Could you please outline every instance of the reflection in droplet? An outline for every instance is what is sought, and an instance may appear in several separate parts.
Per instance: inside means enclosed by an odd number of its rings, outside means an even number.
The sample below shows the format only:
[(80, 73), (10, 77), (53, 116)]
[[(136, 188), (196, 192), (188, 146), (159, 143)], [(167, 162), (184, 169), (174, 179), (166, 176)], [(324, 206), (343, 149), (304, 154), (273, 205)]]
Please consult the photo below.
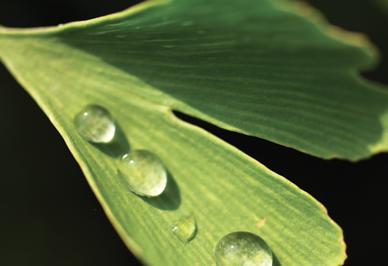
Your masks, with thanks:
[(120, 161), (118, 166), (120, 174), (123, 176), (128, 184), (131, 191), (141, 196), (152, 197), (156, 197), (163, 193), (167, 185), (167, 172), (161, 160), (152, 152), (145, 150), (135, 150), (127, 154), (125, 154)]
[(75, 116), (74, 121), (75, 126), (79, 134), (85, 139), (90, 142), (95, 143), (107, 143), (111, 142), (114, 138), (116, 130), (116, 126), (114, 120), (108, 110), (100, 106), (96, 105), (88, 105), (79, 113)]
[(260, 237), (254, 234), (247, 232), (235, 232), (227, 235), (222, 238), (218, 243), (216, 247), (215, 253), (216, 261), (217, 266), (273, 266), (273, 257), (272, 252), (264, 240)]
[(183, 242), (188, 242), (192, 240), (195, 236), (197, 228), (195, 218), (191, 215), (187, 216), (185, 216), (181, 218), (176, 222), (173, 225), (171, 230), (176, 237)]

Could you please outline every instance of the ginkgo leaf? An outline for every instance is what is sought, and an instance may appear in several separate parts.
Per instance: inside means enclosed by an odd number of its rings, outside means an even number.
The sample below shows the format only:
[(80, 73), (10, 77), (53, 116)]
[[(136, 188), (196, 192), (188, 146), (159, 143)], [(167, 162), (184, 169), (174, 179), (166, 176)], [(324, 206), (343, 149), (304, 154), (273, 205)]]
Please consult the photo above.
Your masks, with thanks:
[[(61, 134), (80, 165), (109, 218), (124, 241), (136, 255), (150, 265), (214, 265), (214, 247), (224, 235), (236, 231), (249, 231), (262, 237), (274, 252), (276, 265), (341, 265), (345, 258), (342, 232), (328, 216), (322, 206), (304, 192), (251, 158), (205, 131), (182, 121), (173, 115), (172, 110), (178, 110), (225, 128), (267, 139), (323, 158), (338, 157), (350, 159), (360, 159), (388, 148), (388, 94), (378, 86), (362, 80), (356, 72), (371, 66), (375, 62), (374, 50), (360, 37), (326, 29), (315, 14), (310, 18), (303, 16), (289, 4), (273, 0), (211, 1), (176, 0), (172, 1), (149, 1), (120, 13), (88, 21), (72, 23), (52, 28), (25, 30), (0, 28), (0, 58), (42, 108)], [(161, 196), (150, 199), (134, 195), (117, 171), (120, 155), (136, 149), (146, 149), (157, 155), (168, 169), (169, 175), (167, 189)], [(105, 145), (93, 145), (78, 135), (73, 118), (88, 104), (97, 104), (110, 111), (118, 126), (115, 142)], [(176, 221), (187, 216), (194, 217), (197, 228), (195, 237), (188, 243), (182, 243), (171, 230)]]

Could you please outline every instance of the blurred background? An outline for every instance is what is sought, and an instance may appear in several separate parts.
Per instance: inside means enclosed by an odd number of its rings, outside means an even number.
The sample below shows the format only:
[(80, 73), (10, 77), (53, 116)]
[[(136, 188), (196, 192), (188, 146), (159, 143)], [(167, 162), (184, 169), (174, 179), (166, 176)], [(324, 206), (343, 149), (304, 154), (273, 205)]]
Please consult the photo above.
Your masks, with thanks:
[[(43, 113), (31, 98), (0, 63), (0, 137), (1, 142), (0, 157), (0, 265), (61, 266), (103, 266), (140, 265), (128, 251), (115, 232), (88, 186), (78, 166), (59, 135)], [(249, 154), (276, 172), (286, 177), (311, 194), (326, 206), (331, 217), (343, 228), (348, 248), (348, 259), (345, 265), (354, 266), (360, 265), (381, 266), (387, 265), (385, 256), (388, 233), (385, 215), (387, 199), (385, 182), (388, 175), (388, 154), (381, 154), (357, 163), (351, 163), (339, 160), (324, 161), (265, 141), (221, 130), (201, 121), (183, 116), (179, 117), (210, 131)], [(44, 26), (91, 18), (122, 10), (141, 1), (125, 0), (108, 1), (104, 0), (0, 0), (0, 24), (12, 27), (23, 27)], [(366, 78), (388, 84), (388, 6), (379, 5), (380, 0), (345, 0), (339, 1), (312, 0), (306, 1), (319, 9), (331, 23), (349, 30), (364, 32), (380, 48), (382, 59), (376, 69), (363, 74)]]

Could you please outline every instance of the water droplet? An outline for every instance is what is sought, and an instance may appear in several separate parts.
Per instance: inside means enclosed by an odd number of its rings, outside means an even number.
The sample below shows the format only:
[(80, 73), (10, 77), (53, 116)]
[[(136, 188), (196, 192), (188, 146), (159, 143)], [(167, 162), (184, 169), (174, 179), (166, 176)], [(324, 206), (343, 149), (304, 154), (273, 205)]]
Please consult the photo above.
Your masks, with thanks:
[(218, 243), (216, 247), (215, 253), (216, 261), (217, 266), (273, 266), (273, 258), (271, 250), (263, 239), (256, 235), (248, 232), (235, 232), (227, 235), (222, 238)]
[(112, 141), (115, 135), (116, 130), (116, 126), (114, 121), (109, 111), (102, 107), (97, 105), (87, 105), (81, 112), (76, 115), (74, 120), (75, 126), (79, 134), (85, 139), (90, 142), (95, 143), (108, 143)]
[(193, 216), (189, 215), (190, 216), (185, 216), (180, 219), (173, 225), (171, 231), (172, 229), (173, 234), (177, 236), (180, 241), (184, 242), (188, 242), (192, 240), (195, 236), (197, 228), (195, 219)]
[(129, 185), (130, 189), (135, 193), (141, 196), (152, 197), (156, 197), (163, 193), (167, 185), (167, 172), (162, 162), (156, 155), (149, 151), (145, 150), (135, 150), (127, 154), (125, 154), (120, 161), (119, 166), (119, 171), (126, 180)]

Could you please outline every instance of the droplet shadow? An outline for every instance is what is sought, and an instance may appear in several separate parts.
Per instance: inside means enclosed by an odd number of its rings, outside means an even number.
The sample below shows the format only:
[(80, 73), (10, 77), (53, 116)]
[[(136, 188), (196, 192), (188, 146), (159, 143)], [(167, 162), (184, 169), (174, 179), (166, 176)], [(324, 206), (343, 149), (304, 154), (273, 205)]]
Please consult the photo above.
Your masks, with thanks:
[(165, 210), (174, 210), (178, 209), (181, 203), (181, 197), (180, 190), (174, 178), (171, 173), (167, 170), (167, 176), (168, 176), (166, 189), (165, 190), (161, 195), (157, 197), (149, 198), (143, 197), (142, 199), (147, 203), (153, 206), (154, 207)]
[(91, 144), (105, 154), (114, 158), (118, 158), (128, 153), (130, 149), (130, 145), (126, 136), (123, 130), (120, 125), (116, 122), (116, 131), (114, 139), (109, 143), (93, 143)]

